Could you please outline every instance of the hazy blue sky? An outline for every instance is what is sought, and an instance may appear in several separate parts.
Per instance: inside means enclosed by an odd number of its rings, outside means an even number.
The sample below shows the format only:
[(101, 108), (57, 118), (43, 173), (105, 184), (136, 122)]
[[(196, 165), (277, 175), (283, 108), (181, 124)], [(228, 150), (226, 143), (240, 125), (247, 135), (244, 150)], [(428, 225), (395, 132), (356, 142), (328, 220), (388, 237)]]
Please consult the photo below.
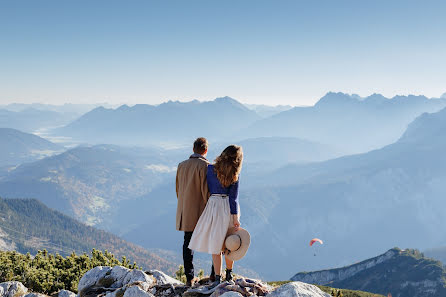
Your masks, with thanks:
[(341, 91), (366, 95), (376, 92), (389, 96), (412, 93), (438, 97), (446, 91), (446, 1), (330, 1), (232, 0), (212, 1), (163, 0), (155, 1), (44, 1), (0, 0), (0, 104), (14, 101), (60, 103), (68, 102), (157, 103), (167, 100), (207, 100), (227, 95), (247, 103), (310, 105), (328, 91)]

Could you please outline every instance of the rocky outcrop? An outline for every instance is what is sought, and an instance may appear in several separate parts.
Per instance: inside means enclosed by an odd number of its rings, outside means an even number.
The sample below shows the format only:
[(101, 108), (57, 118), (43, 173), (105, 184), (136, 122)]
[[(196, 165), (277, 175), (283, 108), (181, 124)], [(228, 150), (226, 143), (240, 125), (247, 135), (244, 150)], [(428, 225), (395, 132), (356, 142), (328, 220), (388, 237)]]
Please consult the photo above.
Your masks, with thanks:
[(232, 293), (237, 293), (244, 297), (257, 296), (265, 296), (272, 291), (272, 287), (258, 280), (249, 279), (243, 278), (239, 278), (233, 281), (224, 282), (215, 287), (211, 288), (205, 285), (201, 285), (199, 284), (187, 290), (183, 295), (185, 297), (206, 296), (215, 297), (219, 297), (223, 296), (228, 293), (230, 293), (234, 296), (239, 296)]
[(156, 270), (148, 270), (150, 271), (146, 271), (146, 274), (153, 276), (156, 280), (157, 285), (163, 285), (170, 284), (179, 285), (183, 285), (183, 283), (171, 277), (160, 271)]
[(367, 269), (369, 269), (394, 257), (400, 254), (400, 250), (396, 249), (392, 249), (377, 257), (352, 265), (343, 268), (319, 271), (307, 273), (307, 272), (298, 273), (291, 278), (292, 281), (299, 281), (307, 283), (318, 284), (328, 284), (334, 282), (338, 282), (351, 277)]
[[(108, 297), (123, 296), (127, 297), (132, 296), (147, 296), (146, 292), (156, 284), (156, 279), (140, 270), (133, 270), (120, 266), (110, 267), (98, 266), (89, 271), (80, 279), (78, 287), (79, 297), (89, 297), (101, 295), (104, 295)], [(149, 292), (148, 296), (152, 296)]]
[(267, 295), (267, 297), (330, 297), (330, 295), (322, 291), (318, 287), (306, 283), (298, 282), (290, 282), (280, 287), (274, 291)]
[[(6, 282), (0, 283), (0, 297), (48, 297), (47, 295), (39, 293), (32, 292), (28, 292), (28, 288), (25, 287), (21, 282), (13, 281), (8, 281), (10, 282)], [(54, 296), (61, 297), (74, 297), (78, 296), (74, 293), (70, 291), (66, 290), (62, 290), (57, 293), (57, 295), (51, 295), (54, 297)]]
[(70, 291), (66, 290), (62, 290), (58, 292), (57, 297), (76, 297), (76, 294)]
[(378, 294), (405, 297), (442, 297), (446, 296), (446, 269), (443, 263), (426, 257), (418, 250), (408, 249), (402, 250), (398, 248), (394, 248), (385, 253), (380, 256), (352, 265), (343, 268), (305, 273), (300, 273), (295, 275), (291, 280), (300, 280), (304, 282), (322, 285), (328, 285), (331, 287), (344, 289), (357, 290)]
[[(78, 295), (72, 292), (66, 290), (62, 290), (51, 296), (64, 297), (184, 297), (258, 297), (262, 296), (271, 297), (325, 297), (329, 296), (314, 286), (299, 282), (289, 283), (275, 290), (270, 286), (258, 280), (243, 278), (238, 278), (233, 281), (228, 282), (224, 282), (215, 287), (209, 286), (207, 279), (203, 279), (191, 288), (187, 287), (182, 283), (158, 270), (152, 270), (144, 272), (140, 270), (133, 270), (120, 266), (111, 267), (103, 266), (99, 266), (90, 270), (81, 277), (78, 286)], [(6, 282), (0, 284), (0, 297), (48, 297), (47, 295), (31, 292), (20, 282)]]
[(0, 284), (0, 296), (3, 297), (17, 297), (25, 295), (28, 291), (28, 290), (22, 283), (15, 281), (10, 281), (8, 282), (4, 282)]

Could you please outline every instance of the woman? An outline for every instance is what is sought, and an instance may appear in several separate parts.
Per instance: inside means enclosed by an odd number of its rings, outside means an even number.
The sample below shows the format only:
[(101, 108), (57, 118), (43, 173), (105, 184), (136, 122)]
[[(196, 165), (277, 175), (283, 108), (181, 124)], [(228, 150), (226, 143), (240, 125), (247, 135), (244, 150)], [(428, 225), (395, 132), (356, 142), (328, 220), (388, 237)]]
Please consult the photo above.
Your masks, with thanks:
[[(229, 145), (216, 159), (214, 165), (209, 165), (207, 172), (207, 182), (211, 195), (203, 212), (199, 219), (192, 236), (189, 246), (190, 249), (200, 252), (212, 254), (213, 266), (216, 272), (214, 286), (221, 282), (222, 257), (221, 253), (223, 245), (227, 232), (230, 227), (235, 227), (236, 229), (240, 228), (238, 199), (239, 175), (241, 170), (243, 158), (243, 152), (241, 147), (236, 145)], [(226, 258), (226, 281), (232, 280), (233, 261)]]

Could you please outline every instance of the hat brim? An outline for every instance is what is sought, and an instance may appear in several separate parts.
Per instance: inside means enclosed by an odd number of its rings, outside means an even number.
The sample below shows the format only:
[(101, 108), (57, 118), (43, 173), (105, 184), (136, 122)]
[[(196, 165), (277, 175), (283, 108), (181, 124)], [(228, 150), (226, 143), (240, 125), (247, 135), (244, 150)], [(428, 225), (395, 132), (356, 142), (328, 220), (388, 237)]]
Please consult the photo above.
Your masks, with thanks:
[(238, 235), (241, 239), (241, 245), (239, 249), (235, 251), (230, 251), (226, 249), (225, 244), (223, 245), (223, 249), (225, 257), (230, 260), (235, 261), (237, 261), (243, 258), (246, 254), (248, 250), (251, 241), (249, 232), (245, 229), (244, 229), (240, 227), (236, 232), (234, 227), (228, 229), (226, 236), (227, 237), (231, 235)]

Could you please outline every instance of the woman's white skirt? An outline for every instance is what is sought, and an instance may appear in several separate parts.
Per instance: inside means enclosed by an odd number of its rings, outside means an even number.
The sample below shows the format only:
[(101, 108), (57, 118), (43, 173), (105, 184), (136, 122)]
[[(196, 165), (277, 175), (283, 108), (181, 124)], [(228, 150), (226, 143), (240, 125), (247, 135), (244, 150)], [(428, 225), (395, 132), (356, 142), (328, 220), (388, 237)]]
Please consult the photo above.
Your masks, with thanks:
[(213, 254), (220, 254), (222, 250), (223, 245), (228, 229), (232, 223), (228, 196), (216, 195), (211, 195), (202, 214), (199, 219), (195, 228), (188, 248), (198, 252)]

